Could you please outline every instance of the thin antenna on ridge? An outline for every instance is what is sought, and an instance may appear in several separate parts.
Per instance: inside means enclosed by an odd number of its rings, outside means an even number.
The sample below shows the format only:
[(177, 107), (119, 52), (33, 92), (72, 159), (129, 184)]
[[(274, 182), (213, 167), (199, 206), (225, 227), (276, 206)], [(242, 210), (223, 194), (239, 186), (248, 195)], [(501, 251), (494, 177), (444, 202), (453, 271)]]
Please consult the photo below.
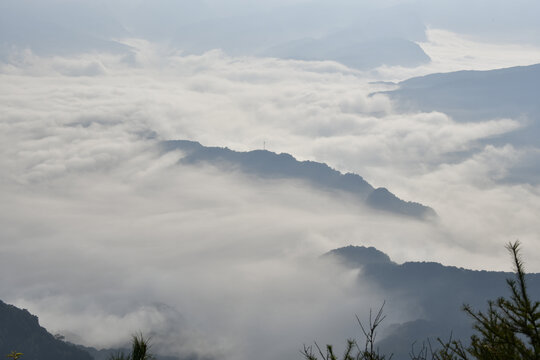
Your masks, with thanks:
[(266, 141), (263, 141), (263, 150), (265, 150), (265, 147)]

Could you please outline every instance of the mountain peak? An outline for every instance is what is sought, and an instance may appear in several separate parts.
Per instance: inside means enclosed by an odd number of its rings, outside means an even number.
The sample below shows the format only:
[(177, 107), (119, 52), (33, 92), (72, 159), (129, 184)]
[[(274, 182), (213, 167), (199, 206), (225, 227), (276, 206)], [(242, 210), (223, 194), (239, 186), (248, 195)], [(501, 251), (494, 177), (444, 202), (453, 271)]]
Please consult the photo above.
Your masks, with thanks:
[(345, 265), (352, 267), (361, 267), (370, 264), (395, 264), (388, 255), (373, 247), (356, 246), (350, 245), (348, 246), (335, 249), (323, 255), (323, 256), (336, 258)]

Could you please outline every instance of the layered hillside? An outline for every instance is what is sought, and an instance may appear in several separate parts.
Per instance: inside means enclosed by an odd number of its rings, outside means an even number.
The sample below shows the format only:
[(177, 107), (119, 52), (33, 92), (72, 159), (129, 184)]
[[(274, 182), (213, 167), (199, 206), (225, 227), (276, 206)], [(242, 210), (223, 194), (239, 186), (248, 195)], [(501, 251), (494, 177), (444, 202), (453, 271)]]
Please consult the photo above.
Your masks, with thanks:
[[(388, 255), (372, 247), (350, 246), (333, 250), (323, 257), (335, 259), (346, 267), (360, 269), (359, 285), (368, 282), (386, 293), (388, 306), (396, 305), (413, 304), (416, 312), (423, 315), (415, 319), (402, 323), (392, 323), (392, 319), (387, 319), (387, 325), (391, 324), (386, 331), (386, 336), (378, 343), (383, 353), (393, 354), (395, 360), (408, 360), (412, 343), (421, 346), (422, 342), (429, 340), (433, 344), (437, 344), (437, 337), (446, 340), (451, 336), (455, 339), (462, 339), (466, 343), (472, 332), (472, 321), (462, 310), (463, 304), (470, 304), (474, 309), (485, 310), (488, 300), (494, 300), (502, 296), (506, 297), (510, 295), (506, 280), (515, 277), (513, 273), (470, 270), (433, 262), (407, 262), (400, 264), (393, 262)], [(534, 299), (540, 299), (540, 274), (528, 274), (527, 278), (530, 296)]]

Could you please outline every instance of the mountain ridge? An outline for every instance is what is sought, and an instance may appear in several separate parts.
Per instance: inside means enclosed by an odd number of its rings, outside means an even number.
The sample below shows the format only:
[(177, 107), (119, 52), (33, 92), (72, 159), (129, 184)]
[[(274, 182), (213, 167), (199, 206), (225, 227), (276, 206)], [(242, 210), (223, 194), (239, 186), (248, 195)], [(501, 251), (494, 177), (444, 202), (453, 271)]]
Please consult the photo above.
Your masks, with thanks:
[[(515, 277), (513, 273), (496, 271), (474, 270), (445, 265), (437, 262), (428, 262), (410, 261), (400, 264), (393, 262), (387, 254), (373, 247), (355, 246), (348, 246), (332, 250), (323, 255), (323, 258), (333, 258), (346, 267), (361, 270), (358, 276), (359, 286), (368, 282), (383, 291), (390, 306), (408, 304), (413, 304), (422, 315), (418, 318), (399, 324), (392, 324), (384, 337), (378, 343), (382, 353), (393, 354), (395, 360), (408, 360), (412, 344), (431, 339), (433, 345), (438, 337), (445, 340), (452, 334), (454, 339), (467, 340), (472, 334), (472, 321), (461, 309), (464, 303), (482, 311), (486, 309), (488, 300), (494, 300), (502, 296), (509, 296), (506, 279)], [(540, 298), (540, 273), (527, 274), (528, 289), (532, 298)]]
[(31, 314), (28, 310), (19, 308), (13, 305), (7, 304), (0, 300), (0, 354), (7, 354), (13, 351), (22, 352), (25, 359), (52, 360), (91, 360), (93, 359), (88, 352), (84, 351), (73, 345), (63, 341), (49, 333), (44, 327), (40, 326), (39, 321), (37, 316)]
[(537, 100), (537, 96), (540, 91), (540, 64), (525, 65), (488, 70), (464, 70), (442, 73), (435, 73), (412, 78), (399, 82), (397, 89), (389, 91), (379, 92), (387, 95), (396, 102), (401, 110), (415, 110), (427, 112), (432, 111), (440, 111), (446, 113), (459, 122), (481, 121), (493, 118), (509, 117), (514, 118), (526, 115), (536, 121), (540, 113), (540, 106)]
[(430, 112), (435, 111), (447, 114), (457, 123), (475, 123), (498, 119), (511, 119), (515, 123), (512, 128), (493, 135), (486, 135), (478, 139), (470, 149), (463, 153), (448, 154), (450, 159), (464, 159), (487, 146), (503, 147), (509, 145), (520, 154), (511, 164), (504, 175), (492, 179), (497, 182), (510, 183), (540, 184), (540, 148), (538, 141), (540, 137), (540, 103), (537, 98), (540, 93), (540, 64), (529, 65), (482, 71), (464, 70), (455, 72), (431, 74), (406, 80), (399, 83), (397, 90), (379, 92), (390, 97), (397, 110), (405, 112)]
[(278, 154), (267, 150), (255, 150), (247, 152), (241, 152), (219, 147), (207, 147), (197, 142), (188, 140), (168, 140), (161, 142), (161, 147), (165, 152), (179, 150), (184, 152), (184, 156), (179, 163), (186, 165), (195, 165), (201, 163), (208, 163), (226, 170), (237, 168), (244, 173), (267, 178), (293, 178), (302, 180), (320, 188), (344, 191), (358, 198), (361, 202), (374, 209), (420, 219), (431, 219), (436, 217), (436, 212), (431, 208), (416, 202), (402, 200), (384, 188), (375, 188), (371, 185), (358, 174), (348, 173), (343, 174), (324, 163), (309, 161), (298, 161), (292, 155), (285, 153)]

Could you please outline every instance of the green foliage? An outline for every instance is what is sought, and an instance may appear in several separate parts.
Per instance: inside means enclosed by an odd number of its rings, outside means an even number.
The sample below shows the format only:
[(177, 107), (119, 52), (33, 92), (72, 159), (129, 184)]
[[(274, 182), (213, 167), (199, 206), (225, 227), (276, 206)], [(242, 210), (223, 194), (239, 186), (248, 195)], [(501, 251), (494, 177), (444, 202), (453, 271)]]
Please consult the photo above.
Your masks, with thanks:
[(149, 353), (150, 346), (149, 339), (144, 337), (142, 334), (132, 335), (132, 350), (130, 354), (119, 353), (109, 357), (109, 360), (153, 360), (155, 359), (153, 355)]
[(12, 358), (13, 360), (17, 360), (24, 354), (19, 352), (14, 351), (10, 351), (12, 352), (8, 354), (7, 357)]
[[(512, 295), (508, 298), (501, 297), (494, 301), (489, 301), (487, 311), (474, 311), (469, 305), (464, 305), (463, 309), (474, 321), (475, 334), (471, 337), (469, 345), (465, 345), (459, 340), (453, 340), (451, 336), (447, 342), (438, 338), (439, 348), (434, 350), (429, 342), (416, 351), (413, 344), (410, 356), (411, 360), (540, 360), (540, 302), (532, 300), (528, 294), (524, 266), (520, 253), (520, 242), (508, 243), (507, 248), (511, 255), (514, 265), (515, 278), (506, 280)], [(375, 331), (377, 327), (384, 318), (382, 307), (372, 323), (370, 314), (370, 328), (366, 330), (359, 321), (366, 339), (365, 347), (362, 351), (354, 340), (348, 340), (343, 360), (382, 360), (386, 359), (385, 355), (380, 355), (378, 351), (374, 351)], [(332, 345), (327, 345), (325, 354), (315, 342), (321, 360), (338, 360)], [(303, 353), (305, 360), (319, 360), (318, 356), (312, 351), (312, 347), (304, 347)]]
[(508, 279), (507, 281), (511, 294), (510, 298), (501, 297), (494, 301), (488, 302), (488, 308), (486, 312), (473, 310), (469, 305), (464, 305), (463, 310), (475, 320), (474, 329), (478, 332), (471, 337), (471, 343), (467, 348), (458, 341), (449, 341), (443, 347), (447, 355), (452, 355), (454, 358), (446, 357), (436, 354), (435, 359), (450, 359), (467, 360), (471, 359), (484, 360), (540, 360), (540, 302), (532, 300), (528, 294), (524, 266), (520, 253), (520, 242), (508, 243), (507, 248), (511, 255), (514, 265), (515, 279)]

